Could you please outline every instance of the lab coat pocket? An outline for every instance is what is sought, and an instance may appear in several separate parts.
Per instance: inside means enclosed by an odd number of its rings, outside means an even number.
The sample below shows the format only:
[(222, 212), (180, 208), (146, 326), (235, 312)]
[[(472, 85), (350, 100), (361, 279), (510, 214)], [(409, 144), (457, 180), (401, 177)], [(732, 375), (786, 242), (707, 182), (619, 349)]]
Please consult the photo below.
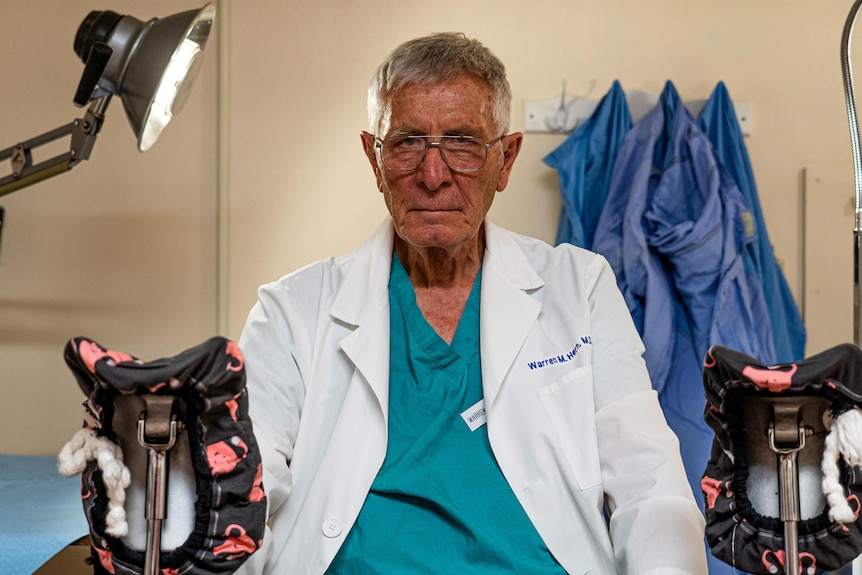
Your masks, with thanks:
[(601, 475), (596, 428), (593, 388), (592, 366), (585, 366), (571, 372), (564, 377), (546, 386), (537, 389), (538, 394), (579, 487), (584, 490), (601, 484)]

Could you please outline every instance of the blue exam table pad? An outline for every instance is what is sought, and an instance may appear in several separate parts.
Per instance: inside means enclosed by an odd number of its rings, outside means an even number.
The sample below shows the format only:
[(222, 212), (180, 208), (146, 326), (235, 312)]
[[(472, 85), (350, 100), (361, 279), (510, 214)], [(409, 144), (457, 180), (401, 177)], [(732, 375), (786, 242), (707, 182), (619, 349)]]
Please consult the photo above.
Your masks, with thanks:
[(9, 455), (0, 454), (0, 543), (0, 572), (4, 575), (30, 575), (57, 553), (65, 547), (89, 533), (89, 528), (82, 507), (79, 476), (63, 477), (57, 470), (56, 457)]

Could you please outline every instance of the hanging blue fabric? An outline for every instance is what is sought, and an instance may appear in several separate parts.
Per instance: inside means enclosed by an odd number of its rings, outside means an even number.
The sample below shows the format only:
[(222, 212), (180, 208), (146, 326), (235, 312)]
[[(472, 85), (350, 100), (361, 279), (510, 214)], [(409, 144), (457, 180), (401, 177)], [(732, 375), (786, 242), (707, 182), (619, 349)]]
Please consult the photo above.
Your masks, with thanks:
[[(742, 253), (752, 236), (746, 233), (744, 221), (748, 206), (729, 174), (718, 165), (711, 145), (681, 101), (672, 83), (667, 81), (658, 105), (631, 128), (619, 151), (605, 205), (596, 228), (592, 249), (608, 258), (646, 347), (644, 356), (668, 423), (678, 436), (689, 482), (695, 495), (701, 498), (700, 480), (709, 457), (713, 434), (703, 420), (704, 392), (702, 382), (702, 362), (709, 345), (720, 342), (735, 349), (750, 349), (748, 355), (767, 358), (764, 363), (771, 363), (775, 356), (768, 313), (758, 279), (746, 273)], [(730, 567), (710, 557), (710, 573), (731, 573)]]
[(557, 244), (564, 242), (587, 248), (591, 247), (596, 225), (605, 201), (615, 160), (623, 139), (632, 126), (632, 121), (625, 95), (619, 81), (614, 81), (610, 90), (601, 100), (592, 115), (572, 132), (563, 143), (543, 159), (544, 163), (558, 172), (562, 199), (562, 203), (556, 239)]
[(777, 362), (787, 362), (802, 359), (805, 353), (806, 331), (802, 319), (784, 275), (776, 260), (768, 235), (747, 150), (730, 96), (724, 83), (719, 82), (699, 115), (699, 125), (713, 145), (717, 158), (734, 180), (745, 198), (753, 216), (752, 224), (755, 228), (756, 240), (746, 245), (746, 254), (753, 271), (760, 279), (769, 313)]
[(760, 283), (744, 272), (743, 251), (754, 236), (745, 221), (749, 206), (728, 173), (718, 165), (711, 145), (685, 107), (671, 82), (666, 83), (658, 105), (630, 130), (619, 152), (605, 205), (597, 226), (592, 249), (606, 256), (616, 272), (618, 281), (647, 347), (647, 360), (656, 388), (661, 390), (670, 370), (668, 348), (673, 342), (673, 326), (685, 326), (700, 363), (710, 345), (718, 343), (741, 350), (768, 363), (776, 361), (770, 324)]

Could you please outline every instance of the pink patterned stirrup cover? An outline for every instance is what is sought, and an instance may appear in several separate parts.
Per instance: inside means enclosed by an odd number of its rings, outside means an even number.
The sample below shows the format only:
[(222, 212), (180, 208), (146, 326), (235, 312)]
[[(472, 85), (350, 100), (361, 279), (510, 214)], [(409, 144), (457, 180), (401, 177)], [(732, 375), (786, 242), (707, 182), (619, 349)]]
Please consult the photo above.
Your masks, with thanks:
[[(779, 575), (785, 573), (784, 523), (769, 509), (760, 508), (749, 491), (759, 485), (748, 483), (755, 441), (767, 443), (767, 431), (752, 420), (752, 406), (796, 398), (810, 406), (815, 399), (827, 408), (820, 414), (824, 427), (816, 432), (828, 437), (839, 421), (845, 414), (855, 416), (862, 405), (862, 349), (845, 343), (800, 361), (766, 366), (746, 354), (718, 345), (711, 347), (704, 361), (703, 382), (706, 394), (705, 421), (715, 433), (711, 453), (701, 481), (706, 507), (706, 538), (713, 555), (741, 571), (755, 575)], [(821, 513), (797, 521), (800, 574), (817, 575), (836, 570), (846, 565), (862, 552), (862, 521), (859, 516), (862, 493), (862, 475), (859, 468), (848, 464), (842, 454), (836, 469), (839, 485), (837, 497), (851, 515), (846, 521), (835, 521), (830, 514), (831, 503), (825, 505)], [(812, 466), (815, 474), (820, 466)]]
[[(216, 337), (173, 357), (144, 362), (124, 353), (109, 350), (83, 336), (68, 341), (64, 358), (86, 396), (84, 428), (94, 429), (96, 435), (117, 443), (117, 435), (112, 426), (114, 411), (113, 400), (121, 394), (170, 394), (181, 400), (178, 415), (188, 436), (196, 486), (194, 528), (186, 541), (174, 550), (160, 553), (160, 572), (164, 575), (201, 575), (233, 573), (262, 543), (266, 513), (266, 498), (263, 490), (261, 460), (249, 417), (243, 357), (238, 347), (232, 340)], [(81, 475), (83, 504), (90, 527), (95, 572), (99, 574), (139, 575), (143, 572), (144, 554), (128, 547), (122, 539), (106, 534), (107, 496), (101, 472), (95, 461), (90, 461)]]

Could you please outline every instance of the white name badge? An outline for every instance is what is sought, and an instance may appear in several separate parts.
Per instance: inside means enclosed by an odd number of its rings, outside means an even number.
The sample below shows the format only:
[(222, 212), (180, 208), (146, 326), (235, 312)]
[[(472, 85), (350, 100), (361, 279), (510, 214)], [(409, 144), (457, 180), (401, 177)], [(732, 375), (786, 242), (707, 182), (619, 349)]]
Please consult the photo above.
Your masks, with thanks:
[(482, 426), (486, 424), (486, 413), (484, 403), (484, 399), (482, 399), (468, 409), (461, 413), (461, 417), (470, 429), (472, 431), (474, 431)]

